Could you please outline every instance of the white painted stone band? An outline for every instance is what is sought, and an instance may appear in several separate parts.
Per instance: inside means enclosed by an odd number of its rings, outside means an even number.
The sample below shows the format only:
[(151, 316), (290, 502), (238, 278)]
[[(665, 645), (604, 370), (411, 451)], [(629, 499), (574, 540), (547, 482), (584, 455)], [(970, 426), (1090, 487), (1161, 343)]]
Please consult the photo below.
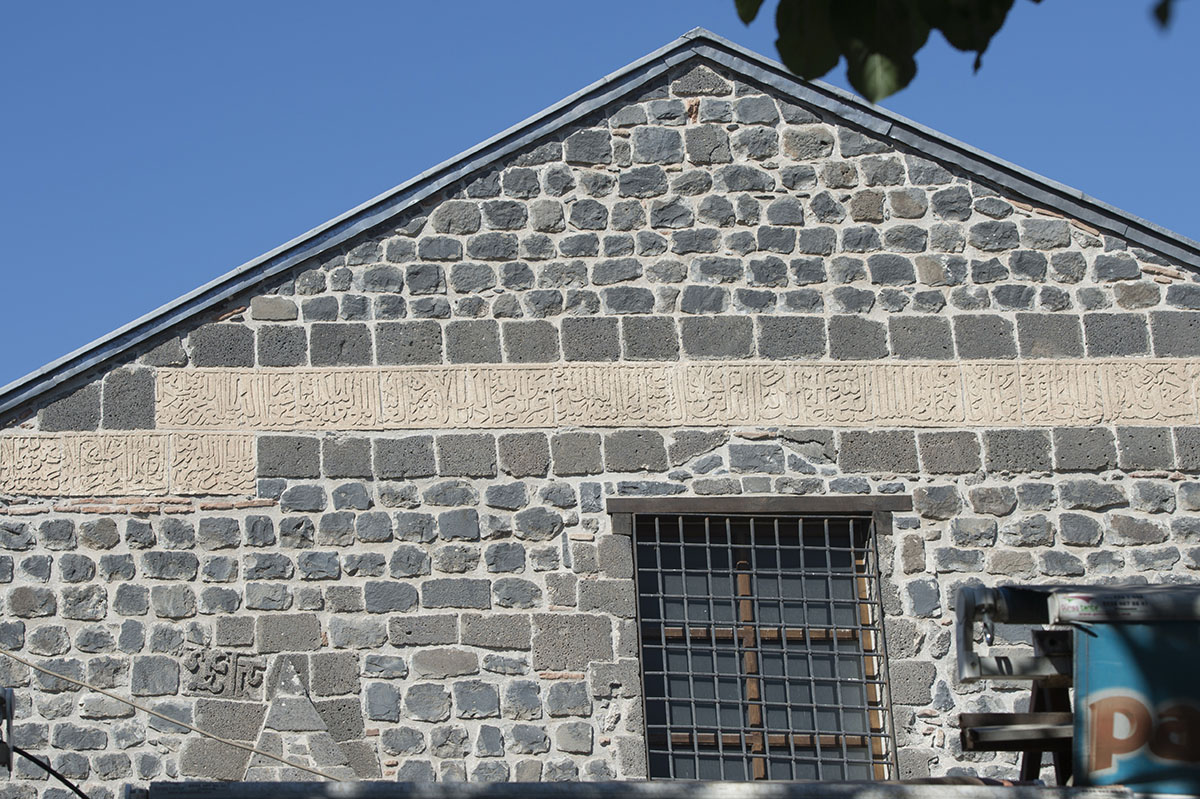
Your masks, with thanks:
[(510, 365), (281, 370), (159, 370), (157, 374), (157, 425), (159, 429), (262, 430), (360, 430), (767, 425), (847, 427), (880, 426), (937, 427), (1198, 424), (1197, 388), (1200, 362), (1185, 360), (1146, 360), (919, 363), (733, 363), (711, 362), (632, 364)]
[(45, 496), (147, 496), (168, 494), (197, 495), (253, 494), (255, 486), (254, 436), (237, 434), (140, 432), (128, 433), (13, 435), (0, 436), (0, 493)]

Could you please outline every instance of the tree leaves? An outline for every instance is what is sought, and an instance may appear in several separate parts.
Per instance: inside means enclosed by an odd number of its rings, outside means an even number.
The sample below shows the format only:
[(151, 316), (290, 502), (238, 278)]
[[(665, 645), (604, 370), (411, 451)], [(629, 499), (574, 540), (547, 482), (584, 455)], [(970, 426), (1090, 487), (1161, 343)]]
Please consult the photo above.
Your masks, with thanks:
[[(808, 81), (826, 75), (845, 56), (849, 83), (861, 94), (874, 103), (906, 87), (917, 73), (915, 55), (926, 43), (931, 30), (940, 30), (948, 43), (960, 51), (975, 52), (974, 71), (980, 70), (983, 55), (1005, 22), (1015, 0), (780, 0), (776, 13), (777, 49), (786, 68)], [(1164, 30), (1171, 22), (1175, 0), (1157, 0), (1151, 13)], [(734, 0), (740, 18), (748, 25), (757, 15), (764, 0)]]
[[(1014, 0), (780, 0), (776, 15), (777, 48), (784, 64), (794, 73), (809, 80), (824, 76), (844, 57), (847, 61), (847, 79), (858, 92), (875, 103), (907, 86), (917, 73), (915, 54), (926, 44), (930, 31), (937, 28), (956, 49), (977, 52), (975, 68), (979, 69), (981, 56), (1003, 24)], [(756, 17), (763, 0), (734, 0), (740, 17), (747, 24)]]
[(756, 17), (764, 0), (735, 0), (736, 9), (740, 19), (748, 26)]
[(788, 69), (806, 79), (814, 79), (829, 73), (845, 55), (848, 78), (856, 90), (875, 102), (903, 88), (916, 74), (915, 54), (927, 40), (929, 27), (917, 9), (917, 0), (780, 0), (776, 15), (778, 38), (776, 44), (781, 58)]
[(876, 0), (840, 0), (833, 9), (834, 32), (847, 61), (847, 76), (852, 86), (861, 94), (875, 102), (903, 88), (916, 76), (915, 53), (927, 42), (929, 27), (912, 2), (892, 2)]
[(1173, 12), (1173, 0), (1160, 0), (1154, 7), (1152, 13), (1161, 28), (1165, 30), (1169, 25), (1171, 21)]
[(941, 30), (948, 43), (960, 51), (972, 51), (976, 53), (974, 70), (978, 71), (982, 64), (982, 57), (994, 35), (1000, 30), (1013, 4), (1013, 0), (920, 0), (920, 11), (931, 27)]
[(783, 62), (790, 71), (808, 80), (816, 79), (826, 74), (836, 66), (842, 54), (833, 31), (830, 11), (833, 0), (780, 0), (776, 15), (776, 23), (779, 36), (776, 46)]

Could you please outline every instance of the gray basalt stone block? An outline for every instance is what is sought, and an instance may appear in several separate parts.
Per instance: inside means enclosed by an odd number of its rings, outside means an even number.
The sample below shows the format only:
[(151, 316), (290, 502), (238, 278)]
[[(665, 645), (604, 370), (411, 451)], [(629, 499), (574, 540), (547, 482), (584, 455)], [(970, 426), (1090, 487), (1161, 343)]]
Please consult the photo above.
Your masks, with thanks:
[(1122, 487), (1116, 484), (1108, 483), (1096, 479), (1083, 478), (1071, 480), (1065, 480), (1058, 486), (1061, 506), (1068, 509), (1101, 510), (1128, 506), (1128, 499)]
[(608, 434), (604, 440), (605, 463), (608, 470), (615, 472), (632, 472), (641, 471), (660, 472), (668, 469), (668, 459), (662, 436), (659, 432), (651, 430), (623, 430)]
[(435, 364), (442, 361), (442, 328), (437, 322), (427, 320), (408, 322), (382, 322), (377, 325), (375, 330), (377, 358), (380, 364), (390, 365)]
[(478, 656), (470, 651), (456, 648), (423, 649), (411, 657), (412, 670), (417, 676), (440, 679), (457, 676), (476, 674), (479, 670)]
[(1000, 542), (1006, 545), (1019, 547), (1048, 546), (1053, 545), (1055, 536), (1055, 526), (1043, 513), (1030, 516), (1018, 518), (1003, 525), (1000, 530)]
[(632, 286), (615, 286), (601, 290), (601, 296), (604, 306), (610, 314), (650, 314), (654, 309), (654, 294), (650, 289)]
[(840, 437), (839, 464), (844, 472), (913, 473), (919, 471), (915, 437), (912, 431), (897, 430), (893, 431), (851, 431), (842, 433)]
[(1149, 353), (1149, 334), (1147, 317), (1142, 314), (1132, 313), (1091, 313), (1083, 315), (1083, 321), (1088, 355), (1095, 357), (1143, 355)]
[(830, 355), (836, 360), (872, 360), (887, 357), (888, 353), (886, 326), (878, 321), (851, 315), (836, 315), (829, 318), (828, 324)]
[(684, 318), (681, 323), (681, 336), (684, 351), (690, 356), (698, 358), (741, 358), (750, 357), (754, 350), (753, 322), (749, 317), (729, 316), (701, 316)]
[(639, 126), (633, 130), (632, 139), (633, 157), (635, 162), (641, 164), (663, 164), (680, 163), (683, 159), (683, 139), (679, 132), (670, 128), (654, 126)]
[(556, 681), (550, 686), (546, 700), (546, 710), (551, 717), (559, 717), (568, 716), (585, 717), (590, 716), (593, 706), (589, 690), (585, 682), (572, 682)]
[(899, 661), (889, 666), (890, 687), (893, 701), (901, 705), (910, 705), (927, 706), (932, 700), (932, 689), (936, 674), (935, 666), (932, 662), (911, 660), (909, 661)]
[(596, 128), (587, 128), (576, 132), (567, 137), (565, 144), (565, 160), (570, 163), (590, 164), (611, 164), (613, 159), (611, 133), (607, 130)]
[(550, 743), (543, 727), (525, 724), (515, 724), (511, 729), (508, 737), (509, 745), (509, 751), (520, 754), (541, 754), (549, 751)]
[(751, 443), (749, 444), (731, 444), (729, 448), (730, 467), (734, 472), (749, 473), (782, 474), (784, 470), (784, 451), (780, 445), (772, 443)]
[(510, 577), (496, 579), (493, 585), (493, 593), (496, 605), (500, 607), (528, 609), (541, 604), (542, 592), (538, 585), (528, 580)]
[(630, 580), (589, 579), (578, 582), (578, 606), (581, 611), (601, 611), (623, 618), (631, 618), (635, 617), (636, 589)]
[(540, 320), (533, 321), (509, 321), (504, 323), (502, 327), (504, 346), (508, 361), (520, 363), (542, 363), (558, 360), (560, 354), (558, 330), (551, 322)]
[(560, 476), (599, 474), (604, 470), (601, 454), (601, 437), (598, 433), (578, 432), (556, 433), (551, 440), (551, 452), (553, 457), (554, 473)]
[(280, 614), (261, 616), (257, 622), (257, 648), (260, 653), (265, 654), (284, 652), (313, 651), (321, 647), (321, 627), (318, 617), (313, 614)]
[(501, 361), (499, 323), (494, 320), (454, 320), (445, 326), (445, 350), (447, 360), (451, 363), (493, 363)]
[(823, 356), (826, 350), (826, 334), (824, 321), (818, 317), (768, 316), (761, 316), (756, 319), (758, 347), (758, 354), (764, 358), (788, 360), (802, 358), (817, 358)]
[(364, 585), (363, 591), (365, 608), (368, 613), (382, 613), (403, 612), (416, 608), (418, 601), (417, 589), (408, 583), (386, 582), (369, 582)]
[(1003, 317), (990, 315), (958, 315), (953, 318), (955, 340), (959, 357), (966, 359), (1012, 359), (1016, 357), (1016, 347), (1013, 322)]
[(578, 754), (591, 754), (593, 747), (593, 737), (594, 733), (593, 726), (587, 722), (567, 722), (558, 726), (555, 741), (556, 749), (563, 752)]
[(237, 547), (241, 540), (240, 526), (238, 519), (226, 517), (209, 517), (199, 520), (197, 541), (201, 548), (207, 550), (218, 550), (229, 549)]
[(564, 358), (569, 361), (616, 361), (620, 355), (620, 345), (617, 318), (569, 318), (562, 321), (562, 342)]
[(438, 527), (439, 537), (443, 540), (451, 541), (458, 540), (477, 541), (480, 537), (480, 532), (478, 512), (472, 508), (464, 508), (445, 512), (438, 515)]
[(496, 444), (494, 436), (490, 434), (445, 434), (437, 436), (437, 445), (438, 473), (445, 476), (484, 477), (494, 477), (496, 473)]
[(327, 502), (327, 498), (324, 488), (319, 485), (294, 485), (284, 491), (280, 499), (280, 508), (286, 512), (319, 512), (325, 509)]
[(918, 434), (918, 440), (921, 462), (925, 471), (934, 474), (962, 474), (975, 472), (981, 468), (980, 447), (978, 438), (974, 432), (925, 432)]
[(534, 628), (533, 641), (533, 668), (540, 669), (576, 671), (585, 669), (592, 661), (610, 661), (613, 656), (611, 620), (604, 615), (578, 614), (534, 614), (533, 619)]
[(928, 360), (947, 360), (954, 358), (954, 351), (949, 320), (938, 317), (917, 317), (891, 316), (889, 320), (892, 353), (898, 358)]
[(973, 487), (969, 492), (969, 500), (974, 512), (988, 514), (994, 516), (1006, 516), (1016, 508), (1017, 502), (1016, 491), (1006, 486)]
[(156, 585), (151, 588), (151, 607), (159, 618), (177, 619), (187, 618), (196, 615), (196, 602), (195, 595), (191, 588), (186, 585)]
[(365, 324), (351, 323), (314, 323), (310, 330), (310, 356), (313, 366), (350, 366), (371, 364), (373, 360), (372, 340), (369, 328)]
[(136, 656), (132, 662), (130, 691), (135, 696), (160, 696), (177, 694), (179, 688), (180, 672), (179, 662), (175, 658), (159, 655)]
[(1049, 470), (1051, 466), (1050, 451), (1050, 434), (1046, 431), (1036, 430), (1005, 429), (983, 431), (986, 468), (993, 472), (1037, 472)]
[(490, 581), (483, 579), (457, 578), (439, 578), (425, 581), (421, 587), (421, 605), (426, 608), (451, 608), (486, 609), (491, 607), (491, 586)]
[(320, 476), (320, 442), (317, 438), (302, 436), (260, 436), (257, 441), (257, 453), (258, 475), (262, 477), (282, 477), (315, 478)]
[(305, 328), (300, 326), (268, 325), (259, 328), (257, 338), (257, 349), (259, 364), (263, 366), (277, 367), (306, 365), (308, 361), (308, 340)]
[(214, 323), (200, 326), (189, 335), (188, 340), (190, 346), (192, 364), (198, 367), (254, 367), (255, 347), (253, 330), (243, 325), (230, 323)]
[(1099, 282), (1110, 282), (1122, 280), (1133, 280), (1140, 279), (1142, 275), (1140, 268), (1134, 258), (1126, 253), (1115, 252), (1096, 255), (1093, 266), (1093, 272), (1095, 279)]
[(526, 563), (525, 550), (524, 546), (516, 542), (499, 542), (488, 547), (485, 552), (485, 560), (487, 571), (493, 573), (519, 573), (524, 571)]
[(179, 367), (188, 365), (188, 356), (179, 338), (171, 338), (160, 343), (140, 358), (138, 362), (147, 366), (158, 367)]
[(979, 547), (993, 546), (997, 537), (997, 524), (994, 519), (980, 518), (956, 518), (952, 520), (950, 532), (952, 541), (956, 546)]
[[(141, 559), (143, 576), (151, 579), (172, 580), (193, 580), (197, 573), (199, 565), (199, 559), (191, 552), (181, 551), (151, 551), (143, 554)], [(262, 556), (247, 555), (247, 579), (260, 579), (251, 576), (251, 559)]]
[(956, 487), (952, 485), (942, 485), (938, 486), (921, 486), (913, 490), (913, 510), (924, 518), (939, 520), (945, 520), (953, 518), (959, 513), (962, 507), (961, 497)]
[(380, 438), (374, 440), (375, 477), (385, 479), (408, 478), (430, 476), (436, 473), (436, 466), (434, 454), (433, 437), (425, 435), (402, 438)]
[(546, 435), (538, 432), (505, 434), (498, 437), (499, 462), (501, 470), (515, 477), (543, 476), (548, 472), (550, 456)]
[(396, 647), (437, 645), (458, 643), (459, 621), (457, 615), (423, 615), (414, 617), (397, 616), (389, 619), (389, 641)]
[(1081, 357), (1083, 353), (1082, 331), (1079, 316), (1066, 314), (1017, 313), (1017, 331), (1021, 356), (1027, 358), (1054, 358)]
[(507, 614), (463, 614), (461, 618), (461, 641), (464, 645), (503, 650), (529, 650), (531, 646), (531, 624), (529, 615)]
[(322, 463), (325, 476), (338, 478), (351, 477), (372, 477), (371, 439), (367, 438), (347, 437), (329, 437), (322, 440)]
[(444, 721), (450, 717), (451, 701), (451, 695), (443, 686), (431, 683), (418, 683), (408, 688), (404, 698), (404, 705), (407, 716), (417, 721), (437, 722)]
[(1156, 311), (1150, 313), (1154, 355), (1166, 357), (1186, 357), (1200, 355), (1200, 312), (1188, 311)]
[(1106, 542), (1119, 546), (1136, 546), (1146, 544), (1160, 543), (1166, 540), (1169, 535), (1165, 524), (1156, 520), (1122, 514), (1113, 513), (1109, 518), (1109, 525), (1105, 536)]
[(83, 387), (68, 395), (55, 401), (39, 411), (39, 429), (45, 432), (76, 431), (95, 430), (99, 428), (101, 417), (101, 387), (98, 382)]
[(1061, 471), (1100, 471), (1115, 468), (1117, 461), (1114, 437), (1110, 429), (1099, 427), (1087, 428), (1056, 428), (1054, 432), (1055, 468)]
[(1071, 546), (1095, 546), (1100, 543), (1103, 536), (1103, 528), (1098, 520), (1085, 514), (1063, 512), (1058, 518), (1059, 536), (1062, 543)]
[(195, 725), (201, 728), (238, 741), (253, 741), (257, 739), (266, 711), (266, 706), (254, 703), (229, 701), (216, 699), (198, 699), (195, 706)]
[(128, 430), (155, 428), (155, 379), (152, 371), (147, 369), (117, 369), (105, 376), (103, 395), (103, 428)]

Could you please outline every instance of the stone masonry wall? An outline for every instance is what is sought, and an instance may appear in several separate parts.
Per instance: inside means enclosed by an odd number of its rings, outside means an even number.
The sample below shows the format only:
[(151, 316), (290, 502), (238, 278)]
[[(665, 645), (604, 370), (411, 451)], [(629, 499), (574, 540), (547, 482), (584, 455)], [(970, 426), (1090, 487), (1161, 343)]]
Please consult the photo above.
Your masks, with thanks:
[[(1192, 275), (1115, 237), (994, 191), (982, 183), (704, 65), (689, 62), (657, 86), (509, 159), (346, 247), (329, 252), (27, 412), (0, 435), (0, 533), (0, 646), (199, 726), (347, 777), (411, 780), (629, 780), (645, 776), (631, 542), (613, 531), (604, 503), (609, 496), (911, 495), (914, 507), (879, 538), (891, 689), (903, 776), (969, 771), (1012, 777), (1012, 758), (958, 751), (957, 713), (1018, 707), (1024, 690), (956, 685), (949, 622), (955, 588), (966, 581), (1193, 581), (1200, 566), (1200, 430), (1193, 391), (1200, 344), (1200, 289)], [(881, 424), (861, 412), (840, 423), (801, 427), (735, 423), (627, 428), (619, 425), (341, 428), (268, 429), (270, 413), (201, 441), (193, 431), (159, 428), (162, 375), (199, 369), (287, 374), (297, 370), (503, 364), (704, 364), (723, 371), (741, 364), (869, 365), (907, 363), (1064, 364), (1046, 380), (1061, 412), (1052, 424), (931, 418), (920, 424)], [(0, 682), (18, 688), (16, 743), (45, 757), (95, 797), (113, 796), (123, 783), (175, 778), (264, 779), (305, 777), (0, 658)], [(21, 760), (8, 795), (62, 797), (65, 793)], [(244, 393), (226, 403), (253, 416)], [(1107, 377), (1086, 377), (1101, 358)]]

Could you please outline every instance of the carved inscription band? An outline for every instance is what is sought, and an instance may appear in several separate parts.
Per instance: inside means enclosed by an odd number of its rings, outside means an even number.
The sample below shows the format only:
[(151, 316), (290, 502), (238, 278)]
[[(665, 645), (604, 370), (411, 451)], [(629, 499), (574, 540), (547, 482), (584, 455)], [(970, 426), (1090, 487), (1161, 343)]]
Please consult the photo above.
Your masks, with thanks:
[(159, 429), (258, 430), (387, 430), (391, 429), (607, 427), (696, 425), (889, 426), (1037, 426), (1111, 424), (1197, 424), (1197, 362), (1180, 360), (917, 363), (719, 363), (532, 365), (373, 368), (330, 370), (160, 370), (157, 374), (157, 421)]
[(32, 435), (0, 435), (0, 493), (48, 496), (162, 495), (170, 493), (188, 495), (224, 495), (253, 493), (255, 485), (253, 436), (216, 433), (127, 433)]

